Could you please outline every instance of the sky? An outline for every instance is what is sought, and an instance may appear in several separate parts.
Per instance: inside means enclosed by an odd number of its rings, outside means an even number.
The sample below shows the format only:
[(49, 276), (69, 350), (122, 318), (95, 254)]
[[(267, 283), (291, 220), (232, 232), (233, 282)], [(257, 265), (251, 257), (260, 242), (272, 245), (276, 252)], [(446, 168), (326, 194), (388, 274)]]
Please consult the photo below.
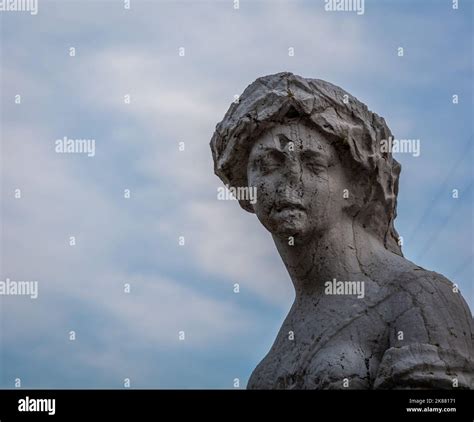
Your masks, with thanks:
[[(39, 297), (0, 296), (0, 388), (13, 388), (19, 379), (23, 388), (123, 388), (127, 378), (132, 388), (244, 388), (253, 369), (267, 353), (294, 299), (292, 284), (268, 232), (234, 201), (217, 201), (217, 188), (223, 184), (214, 174), (209, 142), (215, 128), (236, 96), (258, 77), (286, 70), (305, 77), (323, 79), (345, 89), (386, 120), (396, 139), (420, 139), (421, 155), (394, 154), (402, 165), (396, 227), (403, 240), (404, 257), (455, 282), (473, 310), (473, 104), (473, 2), (459, 0), (459, 9), (453, 9), (452, 0), (365, 0), (364, 14), (325, 11), (324, 1), (240, 1), (237, 9), (234, 0), (210, 1), (132, 1), (128, 10), (122, 0), (39, 0), (38, 13), (0, 11), (0, 117), (1, 157), (0, 280), (38, 280)], [(55, 153), (56, 139), (95, 139), (95, 155)]]

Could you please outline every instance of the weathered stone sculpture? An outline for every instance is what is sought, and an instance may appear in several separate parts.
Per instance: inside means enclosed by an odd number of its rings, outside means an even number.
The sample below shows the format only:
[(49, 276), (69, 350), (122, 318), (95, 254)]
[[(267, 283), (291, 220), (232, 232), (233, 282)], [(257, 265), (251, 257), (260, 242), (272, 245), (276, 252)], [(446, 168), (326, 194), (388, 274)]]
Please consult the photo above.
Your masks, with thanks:
[(442, 275), (423, 269), (403, 257), (394, 225), (400, 169), (399, 163), (381, 149), (381, 142), (392, 136), (384, 120), (342, 89), (322, 80), (302, 78), (287, 72), (260, 78), (250, 85), (217, 126), (211, 142), (216, 174), (230, 187), (256, 187), (258, 196), (255, 205), (242, 198), (239, 203), (245, 210), (254, 213), (271, 234), (292, 280), (296, 294), (295, 301), (270, 351), (254, 371), (248, 383), (248, 389), (310, 389), (473, 388), (474, 369), (473, 320), (468, 306), (453, 284)]

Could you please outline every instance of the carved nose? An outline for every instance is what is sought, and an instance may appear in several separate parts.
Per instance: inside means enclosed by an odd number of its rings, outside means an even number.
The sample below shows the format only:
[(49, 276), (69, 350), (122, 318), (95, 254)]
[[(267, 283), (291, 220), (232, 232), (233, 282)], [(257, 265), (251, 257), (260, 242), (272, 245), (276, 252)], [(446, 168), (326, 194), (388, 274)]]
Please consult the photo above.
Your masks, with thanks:
[(278, 193), (281, 199), (285, 200), (289, 203), (299, 204), (301, 199), (303, 190), (299, 181), (299, 177), (288, 179), (284, 180), (280, 185), (278, 189)]
[(286, 181), (286, 183), (295, 188), (301, 183), (301, 171), (302, 171), (300, 163), (294, 160), (290, 161), (287, 161), (284, 174)]

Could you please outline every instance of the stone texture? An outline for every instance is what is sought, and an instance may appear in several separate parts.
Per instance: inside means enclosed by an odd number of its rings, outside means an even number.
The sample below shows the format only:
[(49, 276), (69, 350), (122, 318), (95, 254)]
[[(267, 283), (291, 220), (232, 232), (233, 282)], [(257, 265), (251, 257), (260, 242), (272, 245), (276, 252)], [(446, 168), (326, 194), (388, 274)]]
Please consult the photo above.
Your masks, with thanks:
[[(324, 81), (304, 78), (286, 72), (260, 78), (250, 85), (217, 126), (211, 142), (216, 174), (227, 184), (234, 187), (256, 186), (258, 196), (255, 205), (242, 198), (239, 203), (246, 211), (253, 212), (271, 234), (295, 288), (295, 301), (270, 351), (254, 371), (248, 383), (248, 389), (322, 389), (473, 388), (474, 368), (473, 319), (467, 304), (451, 282), (441, 275), (421, 268), (403, 257), (394, 226), (400, 166), (390, 153), (381, 151), (381, 141), (389, 138), (391, 133), (384, 120), (342, 89)], [(344, 287), (363, 286), (363, 291), (328, 291), (328, 283), (332, 281)]]

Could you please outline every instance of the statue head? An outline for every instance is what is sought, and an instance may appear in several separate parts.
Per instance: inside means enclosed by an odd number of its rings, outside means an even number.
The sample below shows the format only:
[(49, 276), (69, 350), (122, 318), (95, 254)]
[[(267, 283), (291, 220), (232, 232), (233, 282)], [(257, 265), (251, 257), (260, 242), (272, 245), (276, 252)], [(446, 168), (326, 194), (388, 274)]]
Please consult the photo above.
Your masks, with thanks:
[(396, 205), (400, 164), (381, 148), (381, 141), (389, 139), (391, 133), (384, 120), (355, 98), (340, 88), (321, 80), (305, 78), (286, 72), (260, 78), (248, 86), (238, 101), (231, 105), (223, 120), (218, 124), (211, 141), (215, 172), (225, 184), (234, 187), (257, 187), (257, 201), (253, 205), (246, 199), (239, 199), (240, 205), (247, 211), (255, 213), (264, 226), (275, 236), (305, 238), (329, 230), (343, 219), (349, 219), (378, 238), (386, 249), (401, 255), (398, 239), (393, 223), (396, 216)]

